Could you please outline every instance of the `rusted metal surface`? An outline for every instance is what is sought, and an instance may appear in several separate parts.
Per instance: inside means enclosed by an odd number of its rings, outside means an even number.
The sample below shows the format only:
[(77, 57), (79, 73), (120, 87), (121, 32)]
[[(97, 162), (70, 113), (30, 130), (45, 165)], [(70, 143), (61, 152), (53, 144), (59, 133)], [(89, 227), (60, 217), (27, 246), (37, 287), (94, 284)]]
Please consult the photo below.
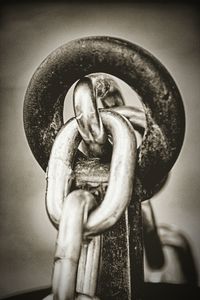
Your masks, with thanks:
[[(143, 104), (145, 116), (145, 128), (141, 145), (137, 151), (136, 177), (132, 187), (134, 191), (130, 204), (126, 211), (112, 228), (104, 233), (101, 253), (100, 270), (96, 296), (103, 300), (142, 300), (143, 282), (143, 249), (141, 207), (141, 201), (148, 199), (159, 190), (178, 156), (183, 142), (185, 126), (184, 108), (180, 94), (174, 81), (163, 65), (147, 51), (136, 45), (120, 39), (105, 37), (90, 37), (73, 41), (57, 49), (46, 58), (36, 71), (27, 89), (24, 105), (24, 125), (27, 138), (31, 149), (36, 159), (44, 170), (46, 169), (51, 149), (58, 132), (63, 124), (63, 110), (64, 100), (67, 92), (74, 82), (88, 74), (102, 72), (111, 74), (123, 80), (137, 92)], [(100, 204), (105, 194), (108, 184), (108, 175), (110, 171), (110, 166), (108, 162), (81, 158), (81, 153), (77, 152), (75, 163), (75, 170), (72, 178), (72, 190), (79, 188), (90, 191)], [(96, 223), (95, 218), (89, 218), (93, 223)], [(124, 183), (129, 179), (124, 175)]]
[(65, 95), (73, 83), (80, 78), (91, 73), (104, 72), (118, 77), (123, 80), (133, 88), (139, 95), (144, 105), (147, 125), (144, 135), (142, 143), (138, 151), (138, 159), (136, 173), (136, 178), (135, 194), (142, 200), (150, 198), (157, 191), (176, 160), (180, 151), (184, 137), (185, 121), (184, 110), (181, 97), (177, 87), (173, 79), (163, 65), (147, 51), (140, 47), (124, 40), (108, 37), (89, 37), (73, 41), (60, 47), (51, 53), (43, 62), (36, 71), (30, 83), (26, 93), (24, 107), (24, 125), (27, 138), (31, 149), (36, 159), (44, 170), (46, 169), (52, 145), (57, 134), (63, 123), (63, 106)]
[[(96, 295), (103, 300), (138, 300), (142, 299), (143, 283), (143, 256), (142, 233), (141, 206), (140, 200), (133, 194), (129, 207), (116, 224), (102, 235), (102, 244), (99, 276)], [(73, 189), (82, 188), (80, 189), (88, 190), (96, 197), (97, 202), (101, 202), (104, 197), (107, 188), (110, 168), (109, 163), (103, 163), (98, 159), (79, 159), (75, 165), (75, 179), (73, 183)]]

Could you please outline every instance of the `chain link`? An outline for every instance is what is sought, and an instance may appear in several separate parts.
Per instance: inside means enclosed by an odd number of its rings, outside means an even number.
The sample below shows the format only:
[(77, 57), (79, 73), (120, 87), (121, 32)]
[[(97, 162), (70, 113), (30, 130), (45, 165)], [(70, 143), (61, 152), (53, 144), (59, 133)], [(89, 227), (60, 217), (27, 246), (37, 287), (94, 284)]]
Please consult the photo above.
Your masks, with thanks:
[(137, 145), (139, 146), (146, 127), (146, 119), (144, 110), (134, 107), (126, 106), (118, 85), (109, 75), (103, 74), (95, 74), (89, 75), (79, 80), (75, 87), (73, 95), (74, 112), (76, 117), (79, 132), (83, 139), (84, 143), (81, 149), (87, 156), (102, 157), (109, 154), (109, 144), (107, 134), (102, 122), (97, 105), (100, 101), (103, 106), (124, 116), (129, 120), (135, 130), (137, 141)]
[(84, 228), (87, 222), (89, 212), (97, 205), (93, 195), (89, 192), (82, 190), (77, 190), (70, 193), (65, 199), (63, 203), (61, 219), (60, 220), (58, 235), (56, 245), (56, 249), (54, 261), (54, 267), (52, 285), (53, 295), (54, 299), (64, 300), (65, 299), (84, 299), (85, 295), (89, 296), (91, 300), (94, 299), (95, 295), (98, 270), (100, 251), (100, 236), (97, 236), (92, 239), (84, 240), (83, 244), (83, 234)]
[[(76, 151), (81, 140), (78, 130), (75, 118), (65, 124), (57, 136), (51, 151), (47, 173), (47, 181), (46, 204), (48, 214), (52, 222), (59, 230), (53, 277), (53, 294), (55, 299), (74, 299), (77, 292), (79, 299), (90, 297), (95, 300), (95, 294), (98, 266), (98, 259), (100, 251), (100, 243), (98, 235), (111, 227), (117, 222), (128, 205), (132, 195), (132, 191), (136, 158), (136, 141), (134, 131), (131, 125), (126, 119), (115, 112), (107, 110), (100, 110), (100, 115), (103, 125), (112, 138), (113, 149), (108, 186), (104, 199), (89, 215), (83, 210), (73, 213), (72, 207), (66, 203), (76, 202), (81, 198), (80, 210), (84, 205), (84, 191), (69, 194), (74, 176), (73, 169), (73, 163)], [(92, 238), (86, 249), (85, 245), (82, 241)], [(69, 201), (72, 198), (77, 200)], [(84, 216), (88, 215), (88, 219)], [(76, 232), (79, 232), (78, 237)]]
[[(85, 235), (92, 236), (103, 232), (111, 227), (118, 220), (130, 201), (132, 193), (135, 166), (136, 162), (136, 141), (133, 128), (127, 120), (118, 114), (112, 111), (107, 111), (101, 110), (100, 113), (103, 123), (106, 129), (111, 134), (113, 142), (113, 151), (110, 169), (110, 174), (107, 191), (104, 200), (89, 217), (86, 229)], [(63, 127), (57, 136), (51, 151), (47, 173), (47, 182), (46, 203), (48, 214), (53, 223), (57, 228), (60, 221), (63, 199), (66, 197), (70, 190), (74, 174), (73, 171), (73, 163), (75, 155), (80, 139), (75, 118), (63, 126)]]
[[(87, 252), (83, 252), (85, 241), (98, 252), (99, 248), (92, 244), (98, 235), (111, 227), (117, 222), (129, 203), (133, 185), (136, 155), (138, 153), (135, 193), (138, 207), (141, 201), (151, 198), (153, 194), (159, 190), (177, 158), (183, 143), (185, 124), (184, 108), (180, 94), (173, 79), (163, 65), (147, 51), (136, 45), (124, 40), (108, 37), (97, 36), (76, 40), (60, 47), (47, 57), (34, 74), (26, 93), (24, 105), (24, 125), (27, 139), (35, 157), (43, 169), (46, 170), (50, 150), (54, 142), (49, 162), (47, 174), (46, 208), (52, 223), (59, 229), (58, 236), (59, 243), (64, 245), (64, 255), (57, 245), (57, 258), (54, 270), (53, 298), (58, 300), (79, 298), (84, 299), (95, 298), (94, 293), (89, 295), (83, 293), (84, 281), (78, 295), (76, 294), (79, 275), (83, 278), (84, 270), (83, 265), (79, 264), (82, 258), (86, 266), (90, 255), (89, 245)], [(83, 208), (85, 201), (81, 202), (78, 220), (68, 218), (68, 211), (75, 209), (67, 204), (74, 194), (71, 190), (75, 175), (73, 169), (73, 162), (80, 143), (83, 145), (84, 153), (96, 157), (104, 157), (113, 146), (110, 175), (107, 191), (102, 203), (91, 211)], [(73, 82), (78, 78), (80, 65), (82, 76), (93, 72), (104, 71), (108, 73), (111, 69), (114, 74), (127, 82), (140, 96), (146, 113), (126, 107), (118, 86), (110, 77), (104, 74), (90, 74), (77, 83), (74, 93), (74, 104), (76, 119), (67, 123), (57, 135), (63, 123), (63, 105), (66, 92)], [(65, 263), (70, 263), (69, 257), (65, 260), (68, 251), (73, 255), (73, 251), (70, 252), (70, 235), (72, 236), (72, 244), (77, 242), (76, 259), (74, 268), (76, 275), (71, 277), (74, 293), (64, 285), (66, 277)], [(141, 229), (137, 220), (131, 230), (137, 234), (132, 249), (139, 249), (141, 240)], [(135, 134), (133, 128), (143, 137), (140, 149), (137, 151)], [(100, 100), (105, 109), (109, 110), (98, 110), (96, 103)], [(80, 238), (76, 241), (76, 237), (71, 235), (76, 227)], [(137, 272), (142, 273), (142, 269), (130, 271), (137, 277)], [(141, 255), (137, 258), (141, 264)], [(79, 191), (83, 198), (84, 191)]]

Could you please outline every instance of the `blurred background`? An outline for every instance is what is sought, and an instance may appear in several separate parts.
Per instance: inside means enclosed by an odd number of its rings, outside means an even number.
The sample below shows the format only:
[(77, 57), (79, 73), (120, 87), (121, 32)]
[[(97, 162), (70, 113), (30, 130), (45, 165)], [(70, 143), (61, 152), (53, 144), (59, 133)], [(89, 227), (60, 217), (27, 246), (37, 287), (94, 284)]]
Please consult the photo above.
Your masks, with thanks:
[[(199, 74), (200, 70), (199, 19), (197, 12), (193, 6), (181, 4), (133, 4), (119, 3), (111, 4), (101, 3), (67, 4), (59, 3), (4, 5), (1, 10), (1, 25), (0, 29), (1, 49), (1, 68), (0, 77), (1, 83), (0, 120), (1, 124), (0, 139), (0, 150), (1, 154), (0, 167), (1, 184), (0, 211), (0, 297), (17, 292), (46, 286), (50, 285), (56, 231), (48, 219), (45, 208), (45, 175), (34, 158), (27, 143), (23, 127), (23, 99), (28, 84), (35, 70), (46, 56), (56, 48), (67, 42), (80, 37), (92, 35), (107, 35), (126, 39), (143, 47), (148, 50), (161, 61), (172, 75), (178, 86), (183, 98), (186, 114), (186, 132), (184, 144), (180, 155), (163, 190), (152, 199), (152, 203), (158, 223), (173, 224), (179, 228), (186, 235), (190, 242), (200, 278), (200, 239), (199, 235), (200, 221), (200, 203), (199, 199), (200, 189), (199, 179), (200, 175), (199, 163), (200, 159), (200, 141), (198, 133), (200, 128), (200, 112), (199, 99), (200, 95)], [(65, 106), (65, 120), (73, 116), (71, 93)], [(128, 102), (132, 96), (131, 91), (125, 87), (124, 91)]]

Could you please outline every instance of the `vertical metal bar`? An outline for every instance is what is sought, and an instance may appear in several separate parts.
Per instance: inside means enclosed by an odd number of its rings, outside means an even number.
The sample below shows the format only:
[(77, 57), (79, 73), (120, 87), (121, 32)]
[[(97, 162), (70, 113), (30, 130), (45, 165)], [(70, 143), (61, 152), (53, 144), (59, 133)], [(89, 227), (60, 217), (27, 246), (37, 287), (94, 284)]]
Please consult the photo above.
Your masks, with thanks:
[(144, 275), (143, 252), (143, 233), (142, 220), (141, 203), (140, 198), (133, 194), (132, 200), (130, 205), (128, 209), (129, 213), (129, 217), (130, 237), (129, 235), (130, 241), (130, 259), (131, 269), (132, 291), (132, 299), (135, 300), (141, 300), (142, 298), (142, 293), (144, 285)]
[[(142, 300), (143, 274), (143, 252), (142, 233), (141, 204), (139, 199), (133, 196), (133, 198), (129, 207), (118, 222), (108, 231), (102, 235), (102, 243), (100, 263), (100, 270), (98, 280), (96, 296), (103, 300)], [(73, 186), (74, 189), (80, 188), (88, 190), (96, 197), (97, 201), (101, 202), (103, 199), (107, 188), (109, 173), (109, 164), (105, 164), (96, 159), (92, 159), (86, 160), (82, 159), (77, 161), (75, 167), (75, 178)]]

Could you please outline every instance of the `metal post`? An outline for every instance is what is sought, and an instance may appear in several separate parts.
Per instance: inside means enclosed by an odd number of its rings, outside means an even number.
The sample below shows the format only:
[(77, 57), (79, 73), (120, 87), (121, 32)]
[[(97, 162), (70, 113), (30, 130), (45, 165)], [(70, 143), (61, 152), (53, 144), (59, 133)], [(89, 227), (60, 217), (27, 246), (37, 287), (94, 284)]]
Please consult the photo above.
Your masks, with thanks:
[[(102, 244), (100, 264), (100, 269), (97, 287), (97, 296), (104, 300), (138, 300), (142, 299), (143, 275), (143, 252), (142, 231), (141, 208), (140, 200), (133, 195), (131, 203), (129, 207), (122, 216), (120, 220), (108, 231), (102, 235)], [(107, 187), (109, 174), (109, 164), (100, 162), (99, 159), (80, 159), (76, 162), (75, 169), (75, 178), (73, 186), (73, 189), (80, 188), (91, 191), (99, 203), (102, 201)]]

